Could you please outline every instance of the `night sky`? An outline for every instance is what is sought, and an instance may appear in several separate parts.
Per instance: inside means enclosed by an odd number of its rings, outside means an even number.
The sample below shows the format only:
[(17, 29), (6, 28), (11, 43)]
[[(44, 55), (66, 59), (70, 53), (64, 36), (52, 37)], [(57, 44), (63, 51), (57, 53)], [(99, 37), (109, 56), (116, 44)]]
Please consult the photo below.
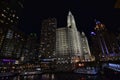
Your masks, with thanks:
[(23, 13), (23, 21), (22, 19), (21, 29), (26, 33), (35, 32), (39, 35), (38, 36), (40, 35), (40, 31), (41, 25), (42, 20), (46, 19), (50, 17), (54, 17), (57, 18), (57, 26), (60, 27), (66, 27), (68, 11), (70, 10), (74, 16), (75, 18), (76, 24), (79, 31), (84, 31), (88, 36), (92, 30), (93, 31), (94, 26), (95, 28), (95, 24), (94, 20), (96, 19), (99, 20), (104, 24), (106, 25), (107, 29), (113, 31), (113, 32), (118, 31), (120, 31), (120, 29), (118, 29), (120, 26), (120, 10), (115, 8), (114, 9), (115, 1), (117, 0), (26, 0), (24, 7), (25, 7)]

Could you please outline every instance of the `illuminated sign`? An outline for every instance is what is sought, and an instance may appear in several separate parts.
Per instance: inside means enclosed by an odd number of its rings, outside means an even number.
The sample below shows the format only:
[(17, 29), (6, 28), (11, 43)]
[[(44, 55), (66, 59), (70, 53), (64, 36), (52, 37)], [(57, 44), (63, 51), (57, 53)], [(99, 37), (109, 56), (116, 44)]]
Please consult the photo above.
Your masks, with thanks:
[(3, 62), (15, 62), (15, 60), (7, 59), (2, 59)]
[(120, 64), (117, 64), (109, 63), (109, 66), (112, 67), (116, 68), (120, 68)]

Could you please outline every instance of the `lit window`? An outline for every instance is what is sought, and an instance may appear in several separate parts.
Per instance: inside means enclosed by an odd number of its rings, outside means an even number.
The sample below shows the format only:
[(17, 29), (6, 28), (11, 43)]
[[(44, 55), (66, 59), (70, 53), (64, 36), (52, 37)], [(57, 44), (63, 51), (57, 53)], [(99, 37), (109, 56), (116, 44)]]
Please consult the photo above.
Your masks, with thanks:
[(10, 18), (7, 19), (10, 20)]
[(13, 22), (13, 20), (10, 21)]
[(15, 17), (15, 14), (11, 15), (14, 17)]
[(19, 19), (18, 15), (16, 18)]
[(2, 16), (5, 16), (3, 13)]
[(4, 17), (6, 17), (5, 14), (0, 14)]

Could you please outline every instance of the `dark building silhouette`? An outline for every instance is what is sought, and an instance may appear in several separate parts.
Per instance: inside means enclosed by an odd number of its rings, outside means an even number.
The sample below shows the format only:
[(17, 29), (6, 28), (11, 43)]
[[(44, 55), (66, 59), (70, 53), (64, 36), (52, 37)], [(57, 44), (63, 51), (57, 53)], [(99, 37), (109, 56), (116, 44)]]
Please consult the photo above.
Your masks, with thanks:
[(117, 36), (117, 42), (119, 46), (119, 50), (120, 48), (120, 33), (118, 33)]
[(96, 32), (91, 32), (92, 46), (93, 49), (92, 52), (96, 57), (96, 59), (100, 59), (98, 58), (101, 57), (114, 56), (114, 54), (118, 54), (119, 52), (119, 47), (116, 40), (116, 36), (111, 32), (106, 29), (105, 25), (100, 22), (101, 21), (96, 21), (96, 25), (94, 29), (95, 31)]
[(120, 0), (116, 0), (115, 6), (113, 7), (117, 8), (120, 8)]
[(21, 55), (23, 50), (23, 46), (25, 39), (24, 33), (20, 32), (19, 30), (15, 30), (11, 28), (8, 28), (8, 31), (7, 31), (5, 36), (1, 36), (4, 38), (2, 39), (1, 40), (1, 46), (0, 51), (1, 49), (0, 55), (1, 57), (0, 58), (8, 58), (19, 59)]
[(56, 32), (57, 22), (55, 18), (51, 18), (44, 20), (42, 23), (41, 33), (40, 40), (40, 55), (45, 58), (50, 58), (54, 56), (55, 49), (56, 37)]
[(12, 27), (18, 25), (18, 22), (20, 22), (21, 16), (23, 11), (24, 5), (23, 7), (24, 0), (1, 0), (0, 3), (0, 26), (3, 27)]
[[(12, 58), (12, 57), (16, 58), (20, 57), (21, 50), (18, 50), (18, 48), (22, 47), (19, 45), (22, 45), (20, 41), (23, 39), (19, 39), (21, 38), (19, 37), (24, 38), (22, 37), (23, 33), (22, 33), (17, 29), (18, 27), (19, 22), (21, 21), (22, 11), (24, 7), (23, 4), (24, 0), (0, 0), (0, 54), (2, 54), (2, 58), (7, 57)], [(14, 47), (17, 46), (16, 49), (16, 51)]]
[(30, 33), (27, 37), (24, 50), (25, 51), (22, 55), (23, 58), (25, 58), (21, 61), (26, 62), (31, 62), (31, 63), (36, 60), (38, 59), (38, 50), (39, 44), (37, 42), (37, 37), (36, 33)]

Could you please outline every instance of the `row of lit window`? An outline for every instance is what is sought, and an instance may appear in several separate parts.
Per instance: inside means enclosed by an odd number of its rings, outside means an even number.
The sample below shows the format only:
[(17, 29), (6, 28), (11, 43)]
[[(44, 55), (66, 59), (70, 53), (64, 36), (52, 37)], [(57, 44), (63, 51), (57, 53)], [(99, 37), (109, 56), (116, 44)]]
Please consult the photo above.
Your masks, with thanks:
[[(63, 46), (64, 47), (68, 47), (66, 46), (67, 44), (65, 46), (65, 44), (57, 43), (56, 46), (59, 47)], [(69, 45), (69, 47), (73, 47), (73, 45), (72, 44), (68, 44)]]
[[(10, 10), (10, 8), (7, 8), (6, 10), (5, 9), (3, 10), (4, 13), (1, 14), (2, 17), (7, 18), (7, 20), (9, 20), (12, 24), (14, 21), (10, 17), (16, 18), (16, 19), (19, 19), (19, 17), (12, 13), (15, 13), (15, 10)], [(4, 21), (3, 20), (0, 20), (1, 23), (4, 23)], [(8, 24), (7, 22), (6, 24)], [(9, 11), (10, 10), (10, 11)]]
[(6, 15), (3, 13), (2, 12), (1, 16), (6, 18), (8, 15), (14, 18), (15, 16), (17, 20), (19, 17), (14, 14), (10, 14), (10, 13)]
[[(0, 20), (1, 23), (4, 23), (4, 21), (2, 20)], [(13, 23), (13, 20), (10, 20), (11, 23)], [(4, 24), (9, 24), (7, 22)]]
[[(2, 17), (6, 18), (7, 16), (5, 14), (1, 14), (2, 16)], [(18, 15), (17, 17), (16, 15), (16, 19), (19, 19)], [(15, 17), (15, 14), (13, 14), (12, 17)], [(6, 19), (11, 20), (9, 17)]]

